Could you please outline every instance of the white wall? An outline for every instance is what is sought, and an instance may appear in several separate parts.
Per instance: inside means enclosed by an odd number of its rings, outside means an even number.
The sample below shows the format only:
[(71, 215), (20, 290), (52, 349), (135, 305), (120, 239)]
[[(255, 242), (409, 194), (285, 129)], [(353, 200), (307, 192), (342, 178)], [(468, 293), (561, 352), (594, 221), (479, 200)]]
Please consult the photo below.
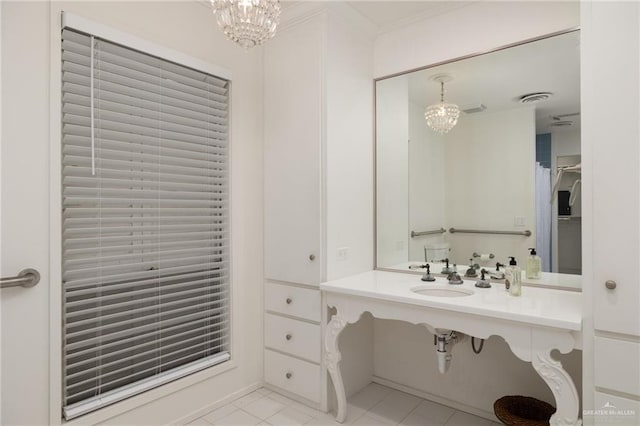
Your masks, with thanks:
[[(579, 26), (579, 2), (476, 2), (463, 7), (379, 36), (374, 47), (374, 76), (379, 77), (494, 48), (552, 32)], [(484, 352), (478, 356), (473, 355), (468, 347), (461, 347), (462, 351), (454, 356), (453, 363), (460, 363), (444, 376), (437, 376), (435, 362), (428, 362), (433, 355), (432, 337), (419, 328), (400, 323), (375, 320), (374, 336), (376, 348), (375, 375), (399, 383), (407, 383), (421, 392), (452, 399), (456, 403), (491, 414), (493, 399), (506, 394), (531, 394), (547, 400), (550, 396), (531, 367), (517, 360), (500, 338), (486, 341)], [(565, 369), (574, 372), (574, 380), (578, 379), (580, 368), (580, 351), (562, 358)], [(470, 387), (476, 392), (466, 392), (466, 387)]]
[[(336, 279), (373, 269), (373, 215), (371, 209), (373, 205), (373, 82), (372, 71), (373, 39), (368, 34), (366, 22), (348, 6), (332, 3), (328, 9), (326, 32), (326, 175), (326, 280)], [(356, 323), (345, 329), (340, 338), (342, 357), (341, 366), (347, 395), (354, 394), (370, 382), (373, 372), (373, 318), (365, 315)], [(347, 249), (346, 258), (338, 259), (338, 249)]]
[(408, 141), (409, 137), (408, 124), (408, 82), (406, 77), (401, 77), (377, 82), (376, 91), (376, 114), (379, 118), (376, 122), (376, 206), (377, 222), (386, 224), (383, 230), (378, 228), (377, 237), (377, 267), (390, 267), (407, 261), (408, 255), (408, 221), (409, 217), (408, 208)]
[[(445, 163), (444, 163), (446, 144), (443, 137), (429, 130), (425, 123), (423, 107), (409, 101), (409, 118), (408, 122), (409, 136), (408, 168), (409, 204), (409, 233), (413, 230), (417, 232), (422, 231), (436, 230), (446, 226), (445, 203)], [(424, 249), (425, 245), (437, 244), (443, 241), (443, 234), (434, 234), (409, 238), (409, 254), (408, 261), (424, 261)]]
[(552, 161), (555, 161), (555, 157), (560, 156), (581, 155), (581, 131), (579, 126), (575, 127), (571, 126), (565, 128), (561, 127), (552, 129), (551, 136)]
[[(327, 25), (326, 116), (326, 176), (327, 280), (335, 279), (373, 269), (372, 247), (373, 243), (373, 215), (370, 210), (373, 205), (373, 82), (372, 71), (373, 39), (351, 24), (358, 16), (350, 8), (333, 6), (329, 11)], [(338, 251), (345, 247), (348, 252), (346, 259), (338, 259)]]
[(420, 21), (399, 29), (382, 34), (377, 38), (374, 49), (374, 77), (380, 77), (413, 69), (467, 55), (485, 51), (516, 42), (558, 31), (579, 26), (579, 2), (559, 1), (541, 2), (533, 1), (495, 2), (483, 1), (469, 4), (453, 11)]
[[(446, 374), (439, 374), (437, 366), (436, 348), (433, 344), (433, 335), (429, 333), (425, 327), (396, 321), (385, 321), (375, 320), (375, 376), (406, 386), (410, 389), (435, 401), (490, 418), (493, 412), (493, 402), (504, 395), (522, 395), (531, 396), (548, 402), (556, 406), (550, 389), (534, 370), (530, 363), (524, 362), (511, 353), (507, 343), (501, 337), (493, 336), (486, 340), (480, 354), (475, 354), (472, 350), (469, 339), (455, 346), (452, 352), (452, 359), (450, 368)], [(581, 351), (575, 351), (558, 358), (572, 377), (579, 391), (581, 388)], [(476, 349), (480, 342), (476, 340)]]
[[(440, 137), (425, 126), (422, 107), (409, 101), (407, 126), (410, 140), (406, 160), (409, 167), (401, 163), (405, 154), (403, 147), (390, 144), (386, 131), (391, 130), (393, 136), (404, 133), (404, 108), (380, 104), (389, 100), (389, 87), (402, 84), (383, 80), (379, 83), (379, 104), (378, 127), (384, 130), (378, 138), (381, 154), (378, 159), (378, 194), (383, 201), (378, 204), (378, 215), (382, 218), (394, 217), (392, 229), (379, 228), (379, 258), (383, 259), (390, 252), (397, 256), (401, 255), (390, 235), (397, 239), (408, 238), (409, 246), (408, 261), (418, 262), (424, 260), (424, 246), (443, 242), (450, 243), (451, 252), (448, 257), (455, 263), (466, 265), (473, 252), (493, 253), (496, 259), (481, 266), (490, 266), (498, 261), (506, 264), (509, 256), (515, 256), (523, 264), (528, 252), (527, 247), (535, 247), (535, 186), (534, 175), (535, 153), (535, 116), (533, 107), (465, 115), (449, 133)], [(532, 231), (532, 237), (523, 237), (469, 234), (440, 234), (410, 238), (404, 231), (405, 210), (397, 204), (386, 201), (389, 196), (398, 197), (405, 192), (405, 172), (408, 189), (408, 230), (423, 231), (449, 227), (522, 231), (526, 229)], [(388, 267), (399, 263), (396, 256), (393, 261), (380, 264)], [(524, 219), (523, 226), (515, 226), (516, 216)], [(381, 114), (393, 109), (391, 117)]]
[[(476, 234), (447, 234), (451, 247), (451, 258), (466, 265), (473, 252), (495, 254), (495, 260), (506, 264), (509, 256), (515, 256), (522, 268), (528, 252), (526, 248), (535, 246), (535, 113), (533, 108), (519, 108), (505, 111), (492, 112), (488, 111), (467, 115), (445, 136), (446, 150), (446, 217), (449, 226), (459, 228), (491, 229), (521, 231), (526, 229), (532, 232), (531, 237)], [(515, 216), (524, 217), (524, 227), (514, 227)], [(473, 183), (482, 181), (482, 187)]]
[[(106, 420), (110, 424), (165, 424), (193, 414), (236, 392), (260, 383), (262, 378), (262, 283), (263, 279), (262, 104), (262, 54), (260, 49), (246, 52), (224, 39), (210, 11), (200, 2), (8, 2), (2, 3), (2, 180), (2, 256), (3, 272), (17, 271), (37, 256), (48, 258), (49, 217), (49, 151), (59, 146), (57, 139), (50, 136), (49, 128), (50, 42), (59, 19), (60, 10), (65, 10), (231, 70), (233, 83), (231, 103), (232, 236), (235, 358), (238, 367), (214, 377), (201, 373), (120, 403), (102, 412), (129, 411)], [(49, 335), (50, 292), (59, 291), (59, 283), (51, 282), (46, 264), (39, 266), (43, 281), (27, 295), (15, 293), (16, 297), (3, 293), (2, 308), (2, 424), (49, 424), (49, 357), (49, 338), (58, 340), (59, 334)], [(13, 178), (25, 164), (32, 168), (31, 180), (18, 186)], [(26, 223), (22, 209), (5, 209), (11, 205), (38, 212), (37, 221)], [(51, 389), (58, 391), (60, 378), (53, 375)], [(54, 406), (51, 419), (59, 419), (60, 407)], [(24, 156), (19, 148), (28, 146), (30, 156)], [(85, 422), (97, 422), (99, 417), (86, 417)], [(180, 382), (192, 384), (180, 391)], [(174, 393), (159, 397), (170, 388)], [(26, 203), (25, 187), (30, 191)], [(135, 406), (142, 401), (149, 401), (139, 407)]]

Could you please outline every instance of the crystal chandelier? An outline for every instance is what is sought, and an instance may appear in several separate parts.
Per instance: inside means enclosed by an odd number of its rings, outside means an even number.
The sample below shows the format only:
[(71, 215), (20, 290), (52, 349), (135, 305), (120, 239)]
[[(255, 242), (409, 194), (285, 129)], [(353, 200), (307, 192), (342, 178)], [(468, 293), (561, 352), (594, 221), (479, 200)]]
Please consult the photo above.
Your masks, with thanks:
[(227, 38), (232, 41), (247, 49), (260, 45), (275, 35), (276, 28), (278, 24), (281, 10), (279, 0), (211, 0), (213, 12), (216, 16), (218, 24)]
[(443, 75), (439, 75), (432, 77), (432, 80), (439, 82), (441, 85), (441, 96), (440, 103), (428, 106), (424, 113), (427, 124), (432, 130), (440, 134), (448, 133), (457, 123), (460, 114), (460, 110), (458, 106), (454, 104), (449, 104), (444, 102), (444, 83), (452, 80), (451, 76)]

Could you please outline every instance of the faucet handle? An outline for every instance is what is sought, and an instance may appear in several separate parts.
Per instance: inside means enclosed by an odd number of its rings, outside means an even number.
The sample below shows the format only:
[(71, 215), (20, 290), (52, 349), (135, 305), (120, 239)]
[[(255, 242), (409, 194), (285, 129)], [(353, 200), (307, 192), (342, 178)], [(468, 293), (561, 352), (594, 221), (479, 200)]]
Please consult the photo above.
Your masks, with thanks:
[(481, 279), (477, 282), (476, 282), (475, 286), (481, 288), (490, 288), (491, 286), (490, 282), (485, 279), (485, 275), (487, 272), (487, 270), (483, 268), (481, 271)]
[(426, 266), (426, 271), (424, 275), (421, 278), (422, 281), (431, 282), (435, 281), (435, 278), (431, 275), (430, 270), (430, 266), (428, 263), (424, 266)]

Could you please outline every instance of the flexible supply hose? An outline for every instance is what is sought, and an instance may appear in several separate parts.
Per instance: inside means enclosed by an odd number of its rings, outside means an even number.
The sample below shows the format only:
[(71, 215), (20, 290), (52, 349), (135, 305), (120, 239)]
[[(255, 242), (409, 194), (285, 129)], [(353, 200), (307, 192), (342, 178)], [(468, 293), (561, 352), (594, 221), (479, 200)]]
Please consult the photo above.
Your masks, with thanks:
[(478, 354), (482, 351), (484, 343), (484, 339), (481, 339), (481, 341), (478, 349), (476, 349), (475, 344), (475, 337), (472, 337), (471, 340), (472, 349), (474, 353)]

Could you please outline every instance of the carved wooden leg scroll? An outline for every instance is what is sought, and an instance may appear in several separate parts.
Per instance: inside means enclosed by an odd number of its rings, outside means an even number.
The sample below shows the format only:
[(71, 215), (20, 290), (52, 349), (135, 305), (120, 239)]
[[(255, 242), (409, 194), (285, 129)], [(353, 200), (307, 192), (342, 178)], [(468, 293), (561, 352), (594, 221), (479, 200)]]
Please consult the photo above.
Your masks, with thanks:
[(551, 357), (551, 350), (557, 349), (564, 353), (569, 352), (573, 347), (573, 338), (567, 334), (558, 336), (552, 339), (547, 335), (544, 339), (536, 339), (543, 333), (534, 333), (532, 337), (534, 338), (534, 347), (533, 356), (531, 361), (534, 368), (539, 375), (547, 384), (551, 390), (555, 398), (557, 409), (550, 421), (550, 425), (563, 426), (570, 425), (574, 426), (582, 424), (579, 414), (579, 400), (577, 390), (570, 376), (563, 368), (561, 363)]
[(342, 424), (346, 417), (346, 412), (347, 404), (345, 390), (343, 381), (339, 367), (341, 356), (338, 346), (338, 337), (347, 324), (346, 320), (338, 315), (334, 315), (326, 328), (324, 362), (332, 380), (337, 398), (337, 411), (336, 420)]

